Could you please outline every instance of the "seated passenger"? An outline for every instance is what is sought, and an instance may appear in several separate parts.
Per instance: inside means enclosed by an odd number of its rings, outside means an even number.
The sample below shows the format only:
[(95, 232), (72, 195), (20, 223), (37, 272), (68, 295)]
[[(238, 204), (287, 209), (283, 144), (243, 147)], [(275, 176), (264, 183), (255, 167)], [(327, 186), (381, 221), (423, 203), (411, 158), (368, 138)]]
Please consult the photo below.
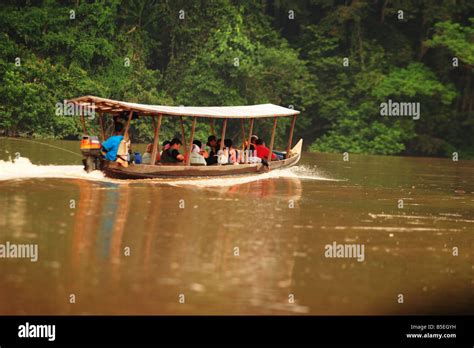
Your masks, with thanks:
[(162, 151), (159, 153), (161, 154), (161, 152), (168, 149), (169, 149), (171, 142), (172, 141), (166, 140), (162, 143)]
[(231, 139), (225, 139), (224, 142), (224, 144), (226, 148), (228, 156), (228, 163), (231, 164), (238, 164), (238, 156), (237, 152), (233, 147), (233, 143)]
[(190, 157), (190, 164), (197, 165), (207, 165), (206, 159), (208, 156), (207, 152), (201, 150), (202, 143), (198, 140), (194, 140), (193, 142), (193, 146)]
[(105, 159), (109, 161), (115, 161), (117, 157), (117, 153), (120, 144), (124, 137), (122, 136), (123, 130), (123, 123), (116, 122), (114, 129), (114, 135), (112, 136), (102, 143), (102, 147), (101, 152)]
[(256, 150), (255, 145), (256, 147), (256, 141), (257, 143), (258, 137), (256, 135), (252, 135), (250, 139), (250, 149), (251, 151), (255, 151)]
[(278, 160), (282, 160), (285, 159), (286, 153), (279, 151), (273, 150), (273, 154), (275, 154), (276, 155)]
[(142, 158), (142, 164), (150, 164), (151, 160), (151, 156), (153, 145), (151, 143), (147, 145), (146, 152), (143, 153)]
[(162, 152), (160, 162), (166, 164), (172, 164), (181, 163), (185, 160), (183, 155), (179, 153), (180, 145), (181, 147), (182, 143), (179, 139), (175, 138), (170, 142), (169, 147), (170, 148), (168, 148)]
[(130, 163), (134, 163), (135, 161), (135, 155), (132, 149), (132, 147), (131, 143), (130, 143), (128, 151), (128, 156), (127, 156), (129, 164)]
[(194, 140), (193, 143), (194, 144), (198, 146), (200, 151), (199, 150), (199, 154), (203, 156), (205, 159), (209, 157), (209, 155), (207, 151), (203, 149), (202, 148), (202, 142), (198, 140)]
[[(262, 139), (257, 139), (255, 149), (256, 147), (256, 156), (262, 159), (267, 160), (268, 160), (268, 158), (270, 151), (265, 145)], [(273, 152), (272, 155), (271, 160), (276, 160), (278, 159), (276, 155)]]
[(156, 156), (156, 160), (155, 163), (157, 163), (161, 161), (161, 156), (164, 150), (165, 150), (169, 149), (170, 145), (171, 142), (169, 140), (165, 140), (162, 144), (162, 148)]
[(208, 141), (206, 145), (209, 147), (209, 153), (207, 158), (205, 158), (207, 165), (211, 165), (219, 163), (217, 157), (219, 149), (217, 142), (216, 136), (212, 135), (208, 137)]

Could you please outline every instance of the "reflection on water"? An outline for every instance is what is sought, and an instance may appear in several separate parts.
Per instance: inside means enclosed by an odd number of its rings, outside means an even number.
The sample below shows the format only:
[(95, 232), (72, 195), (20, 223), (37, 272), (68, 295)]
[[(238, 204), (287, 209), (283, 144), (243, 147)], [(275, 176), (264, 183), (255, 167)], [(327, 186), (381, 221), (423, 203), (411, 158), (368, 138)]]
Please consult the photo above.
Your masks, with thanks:
[[(474, 164), (470, 162), (453, 163), (447, 160), (367, 156), (352, 156), (350, 162), (343, 162), (341, 156), (305, 154), (299, 174), (235, 184), (215, 185), (176, 183), (172, 185), (143, 182), (121, 183), (72, 179), (44, 178), (0, 181), (0, 242), (35, 243), (39, 244), (39, 259), (36, 263), (20, 259), (0, 259), (0, 314), (358, 314), (439, 313), (474, 313), (473, 296)], [(324, 256), (325, 244), (338, 243), (357, 243), (365, 245), (365, 259), (362, 263), (350, 258), (330, 259)], [(340, 181), (312, 180), (310, 171), (316, 164), (320, 173)], [(403, 305), (396, 302), (399, 294), (405, 296)], [(460, 249), (457, 257), (453, 255), (453, 247)], [(75, 294), (75, 303), (70, 303), (70, 294)], [(398, 208), (400, 198), (405, 206)], [(182, 293), (185, 303), (179, 302)]]

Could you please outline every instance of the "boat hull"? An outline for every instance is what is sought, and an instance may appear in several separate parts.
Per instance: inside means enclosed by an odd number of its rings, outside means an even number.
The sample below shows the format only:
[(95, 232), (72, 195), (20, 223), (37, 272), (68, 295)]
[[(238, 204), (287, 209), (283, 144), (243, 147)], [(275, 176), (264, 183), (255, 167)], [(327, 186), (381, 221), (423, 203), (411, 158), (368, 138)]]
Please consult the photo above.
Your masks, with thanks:
[(230, 176), (256, 175), (268, 172), (272, 170), (287, 168), (296, 164), (299, 160), (301, 156), (301, 152), (302, 140), (300, 140), (291, 151), (289, 158), (278, 161), (271, 161), (268, 166), (261, 163), (255, 164), (223, 165), (201, 166), (169, 165), (157, 164), (158, 165), (140, 164), (131, 164), (126, 168), (115, 162), (104, 161), (102, 165), (102, 170), (107, 177), (122, 179), (145, 179), (162, 178), (166, 179), (175, 178), (221, 177)]

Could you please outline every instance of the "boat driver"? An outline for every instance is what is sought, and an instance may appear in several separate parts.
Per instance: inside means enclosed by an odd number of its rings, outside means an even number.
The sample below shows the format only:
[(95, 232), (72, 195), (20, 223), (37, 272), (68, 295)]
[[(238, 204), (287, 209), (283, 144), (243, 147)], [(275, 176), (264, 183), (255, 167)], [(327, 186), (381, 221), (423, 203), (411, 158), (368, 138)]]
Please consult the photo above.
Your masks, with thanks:
[(112, 136), (102, 143), (102, 148), (101, 152), (105, 159), (109, 161), (115, 161), (116, 159), (119, 146), (124, 137), (123, 136), (123, 124), (119, 122), (116, 122), (114, 128), (114, 135)]

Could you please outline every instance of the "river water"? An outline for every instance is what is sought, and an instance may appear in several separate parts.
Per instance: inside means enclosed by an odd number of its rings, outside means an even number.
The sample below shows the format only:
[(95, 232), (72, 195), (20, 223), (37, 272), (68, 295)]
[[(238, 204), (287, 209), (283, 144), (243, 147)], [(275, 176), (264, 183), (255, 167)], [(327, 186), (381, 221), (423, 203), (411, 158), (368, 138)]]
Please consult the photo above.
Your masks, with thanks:
[[(351, 155), (345, 162), (342, 155), (305, 153), (298, 167), (251, 178), (220, 179), (162, 182), (146, 180), (131, 182), (106, 179), (98, 172), (87, 174), (82, 170), (78, 141), (43, 141), (39, 144), (28, 140), (0, 138), (0, 243), (38, 245), (38, 262), (25, 258), (0, 258), (0, 314), (330, 314), (445, 314), (474, 313), (474, 161), (427, 158)], [(362, 254), (328, 257), (328, 247), (354, 244)]]

